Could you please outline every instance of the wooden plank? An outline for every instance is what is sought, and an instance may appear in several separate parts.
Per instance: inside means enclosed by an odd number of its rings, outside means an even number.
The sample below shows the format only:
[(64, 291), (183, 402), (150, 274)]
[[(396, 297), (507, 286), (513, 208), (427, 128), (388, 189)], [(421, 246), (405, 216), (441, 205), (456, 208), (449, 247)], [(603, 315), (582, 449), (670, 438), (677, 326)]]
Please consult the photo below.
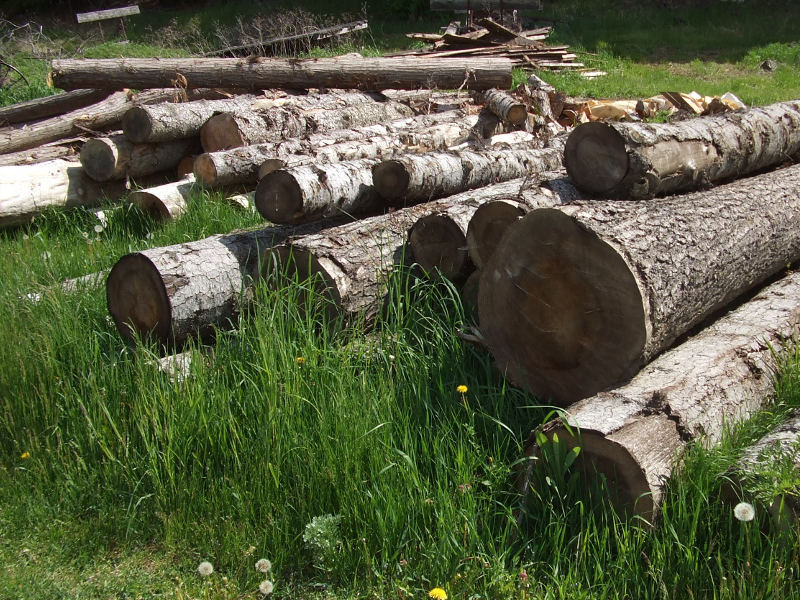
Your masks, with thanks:
[(133, 15), (140, 14), (140, 10), (138, 5), (133, 5), (131, 6), (83, 13), (77, 13), (76, 18), (78, 23), (94, 22), (114, 18), (120, 18)]

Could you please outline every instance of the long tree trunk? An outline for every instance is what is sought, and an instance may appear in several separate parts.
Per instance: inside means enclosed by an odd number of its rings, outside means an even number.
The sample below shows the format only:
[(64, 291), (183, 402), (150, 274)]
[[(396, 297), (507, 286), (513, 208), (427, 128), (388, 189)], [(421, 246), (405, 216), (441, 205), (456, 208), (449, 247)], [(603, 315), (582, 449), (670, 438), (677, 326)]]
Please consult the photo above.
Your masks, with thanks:
[(461, 192), (499, 181), (505, 181), (525, 176), (536, 176), (546, 171), (553, 171), (561, 166), (562, 154), (557, 148), (511, 148), (486, 150), (481, 152), (470, 150), (447, 153), (431, 153), (419, 155), (408, 155), (379, 163), (373, 170), (373, 182), (380, 195), (388, 202), (395, 204), (406, 202), (417, 202)]
[(576, 186), (588, 193), (622, 199), (639, 199), (705, 187), (713, 183), (738, 177), (780, 164), (800, 151), (800, 101), (792, 101), (711, 117), (703, 117), (670, 124), (648, 123), (587, 123), (576, 128), (570, 136), (565, 151), (565, 165)]
[(787, 487), (786, 482), (796, 478), (800, 470), (800, 410), (795, 409), (785, 421), (743, 451), (733, 467), (726, 472), (726, 484), (723, 488), (728, 499), (734, 502), (741, 500), (750, 500), (759, 508), (765, 505), (777, 526), (791, 530), (800, 518), (800, 496), (795, 486)]
[[(699, 333), (649, 364), (626, 385), (596, 394), (568, 407), (563, 418), (544, 425), (543, 432), (551, 438), (555, 437), (570, 446), (581, 445), (582, 466), (589, 477), (603, 477), (619, 512), (641, 515), (650, 522), (657, 513), (665, 487), (685, 447), (693, 441), (711, 445), (719, 441), (725, 428), (747, 418), (770, 401), (774, 392), (774, 375), (778, 366), (778, 355), (797, 334), (800, 323), (800, 273), (790, 273)], [(529, 439), (528, 454), (536, 454), (535, 433)]]
[(166, 104), (135, 108), (128, 111), (123, 118), (122, 127), (126, 136), (133, 142), (148, 142), (165, 141), (198, 135), (205, 122), (215, 114), (240, 111), (265, 112), (277, 109), (287, 109), (309, 110), (315, 108), (325, 108), (330, 109), (384, 100), (380, 94), (368, 94), (360, 92), (347, 92), (339, 90), (330, 90), (326, 93), (316, 94), (294, 95), (271, 98), (249, 95), (244, 95), (226, 99), (197, 101), (178, 104)]
[(287, 239), (289, 235), (318, 231), (324, 224), (314, 224), (305, 228), (277, 227), (213, 236), (200, 240), (127, 254), (114, 265), (107, 280), (106, 289), (108, 309), (123, 338), (130, 340), (151, 335), (163, 345), (179, 345), (190, 337), (211, 335), (215, 329), (228, 327), (240, 308), (250, 300), (248, 290), (254, 279), (258, 278), (262, 254), (268, 248)]
[(488, 108), (502, 120), (516, 126), (524, 124), (527, 119), (527, 110), (524, 104), (520, 102), (507, 92), (502, 90), (493, 89), (482, 92), (479, 98)]
[(256, 208), (265, 219), (274, 223), (295, 224), (332, 216), (365, 214), (379, 210), (384, 205), (372, 185), (372, 166), (377, 163), (377, 159), (361, 159), (350, 161), (297, 167), (273, 171), (260, 180), (256, 189), (255, 200)]
[(53, 81), (55, 86), (67, 90), (79, 88), (105, 88), (110, 89), (168, 87), (179, 81), (189, 88), (204, 87), (237, 88), (254, 90), (276, 88), (348, 88), (364, 90), (435, 88), (446, 89), (464, 88), (469, 89), (510, 88), (512, 62), (505, 58), (453, 58), (446, 61), (413, 57), (364, 57), (342, 56), (333, 58), (303, 59), (260, 58), (254, 59), (196, 58), (158, 59), (65, 59), (52, 61)]
[(523, 206), (530, 210), (539, 207), (563, 204), (563, 199), (547, 188), (547, 180), (557, 174), (547, 173), (542, 182), (517, 179), (487, 186), (448, 197), (446, 205), (439, 211), (428, 214), (417, 221), (409, 231), (408, 244), (416, 261), (427, 273), (437, 273), (446, 278), (456, 281), (469, 275), (473, 267), (468, 251), (467, 236), (468, 228), (475, 215), (487, 205)]
[(31, 165), (0, 167), (0, 227), (4, 227), (26, 223), (50, 207), (66, 208), (78, 206), (98, 206), (104, 198), (116, 198), (126, 193), (124, 182), (116, 181), (101, 184), (91, 180), (77, 163), (63, 160), (55, 160)]
[(4, 125), (32, 121), (66, 113), (99, 102), (110, 95), (110, 90), (86, 89), (81, 89), (62, 93), (17, 103), (0, 108), (0, 125)]
[(197, 189), (193, 174), (181, 180), (132, 192), (128, 197), (128, 201), (159, 220), (169, 220), (176, 219), (185, 213), (188, 207), (187, 200), (192, 191)]
[[(544, 206), (540, 201), (535, 189), (528, 190), (526, 186), (521, 186), (522, 190), (519, 194), (503, 198), (493, 199), (479, 206), (470, 219), (466, 232), (466, 247), (470, 258), (477, 268), (482, 268), (494, 252), (497, 246), (510, 226), (532, 210)], [(564, 204), (581, 199), (585, 196), (576, 188), (569, 179), (556, 173), (544, 173), (541, 185), (544, 190), (555, 194), (559, 199), (559, 204)]]
[(469, 116), (459, 110), (394, 120), (385, 123), (319, 133), (313, 133), (306, 138), (294, 138), (275, 143), (266, 143), (235, 148), (230, 150), (203, 154), (196, 160), (195, 175), (200, 182), (209, 187), (234, 184), (256, 184), (259, 178), (259, 168), (267, 161), (275, 161), (270, 164), (270, 170), (287, 167), (286, 161), (301, 160), (313, 154), (318, 162), (332, 162), (333, 152), (341, 160), (370, 157), (345, 154), (345, 150), (336, 150), (347, 145), (357, 148), (374, 146), (375, 140), (386, 139), (396, 139), (410, 145), (434, 145), (431, 149), (437, 148), (440, 143), (452, 138), (452, 134), (443, 132), (441, 138), (436, 135), (440, 128), (457, 127), (468, 132), (478, 125), (478, 116)]
[(555, 209), (537, 209), (510, 227), (483, 270), (479, 302), (481, 328), (495, 359), (511, 380), (544, 398), (549, 397), (562, 405), (593, 394), (632, 376), (641, 366), (711, 314), (800, 257), (800, 165), (683, 196), (642, 202), (608, 201), (580, 202)]
[(124, 179), (129, 176), (136, 177), (175, 169), (184, 157), (200, 146), (197, 138), (189, 138), (161, 143), (134, 144), (124, 135), (118, 134), (109, 137), (89, 139), (83, 146), (80, 155), (80, 161), (86, 172), (92, 179), (99, 182), (115, 179)]
[(85, 142), (87, 138), (73, 138), (68, 140), (62, 140), (56, 143), (45, 144), (32, 149), (19, 151), (5, 154), (0, 154), (0, 166), (24, 165), (28, 165), (60, 159), (70, 161), (78, 162), (81, 148)]
[(201, 129), (200, 135), (203, 147), (206, 152), (213, 152), (268, 142), (280, 142), (286, 138), (305, 137), (316, 132), (324, 132), (385, 122), (412, 116), (413, 112), (411, 108), (402, 104), (386, 101), (345, 107), (337, 109), (322, 109), (306, 110), (298, 108), (277, 108), (267, 112), (245, 111), (218, 114), (208, 119)]
[[(31, 148), (67, 137), (84, 134), (88, 131), (95, 131), (107, 129), (118, 123), (128, 110), (137, 105), (181, 100), (180, 90), (170, 89), (154, 89), (135, 94), (129, 91), (116, 92), (101, 102), (55, 117), (20, 127), (13, 127), (0, 131), (0, 154)], [(201, 97), (216, 94), (208, 90), (198, 90), (191, 95)]]

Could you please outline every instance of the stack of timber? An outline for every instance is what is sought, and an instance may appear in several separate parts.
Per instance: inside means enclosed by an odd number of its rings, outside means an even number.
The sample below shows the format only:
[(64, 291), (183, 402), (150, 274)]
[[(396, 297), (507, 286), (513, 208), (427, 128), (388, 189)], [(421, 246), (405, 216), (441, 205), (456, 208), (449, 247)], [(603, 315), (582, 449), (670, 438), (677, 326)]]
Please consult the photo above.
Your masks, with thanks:
[(490, 18), (477, 20), (473, 25), (461, 26), (460, 22), (451, 23), (442, 34), (427, 34), (409, 33), (407, 37), (433, 43), (430, 50), (420, 50), (402, 53), (423, 58), (488, 57), (505, 57), (511, 60), (515, 67), (530, 69), (543, 69), (558, 70), (583, 68), (584, 64), (576, 61), (576, 54), (572, 53), (566, 45), (546, 46), (545, 41), (553, 28), (547, 27), (524, 31), (516, 31)]

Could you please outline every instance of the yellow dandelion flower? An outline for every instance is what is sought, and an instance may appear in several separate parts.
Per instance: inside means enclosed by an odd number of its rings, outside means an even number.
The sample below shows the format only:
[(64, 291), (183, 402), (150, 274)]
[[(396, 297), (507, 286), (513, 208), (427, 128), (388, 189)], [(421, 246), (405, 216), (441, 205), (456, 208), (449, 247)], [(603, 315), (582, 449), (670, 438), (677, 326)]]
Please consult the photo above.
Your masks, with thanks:
[(27, 452), (23, 452), (20, 457), (22, 459), (29, 459), (30, 457), (30, 453), (26, 451)]
[(465, 394), (468, 392), (468, 388), (466, 385), (462, 384), (458, 386), (457, 385), (456, 391), (461, 394)]
[(296, 358), (296, 361), (298, 365), (301, 365), (305, 363), (305, 358), (300, 356)]
[(428, 594), (429, 597), (434, 600), (447, 600), (448, 597), (445, 591), (441, 588), (432, 588)]

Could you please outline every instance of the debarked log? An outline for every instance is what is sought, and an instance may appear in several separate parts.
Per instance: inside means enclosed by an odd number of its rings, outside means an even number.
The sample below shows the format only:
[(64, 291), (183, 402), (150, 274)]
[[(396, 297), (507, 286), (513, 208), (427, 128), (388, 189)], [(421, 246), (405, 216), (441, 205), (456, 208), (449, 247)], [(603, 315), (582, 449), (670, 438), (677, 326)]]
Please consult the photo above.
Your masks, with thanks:
[(482, 270), (479, 305), (482, 332), (498, 364), (513, 382), (563, 406), (608, 388), (633, 376), (641, 366), (669, 347), (679, 337), (747, 291), (800, 257), (800, 165), (683, 196), (642, 202), (609, 201), (576, 202), (558, 209), (536, 209), (511, 226)]
[[(569, 446), (580, 445), (579, 463), (589, 477), (604, 477), (613, 502), (621, 513), (640, 515), (652, 522), (662, 501), (665, 487), (688, 443), (699, 443), (709, 446), (719, 441), (725, 428), (747, 418), (767, 404), (774, 395), (774, 377), (780, 361), (780, 354), (787, 349), (800, 324), (800, 273), (790, 273), (680, 345), (656, 359), (624, 386), (594, 395), (568, 407), (561, 419), (546, 424), (542, 431), (551, 439), (555, 436)], [(532, 434), (527, 451), (529, 455), (537, 452)]]
[(512, 62), (506, 58), (450, 58), (446, 61), (414, 57), (378, 57), (342, 56), (332, 58), (298, 59), (260, 58), (255, 60), (216, 58), (139, 59), (135, 58), (111, 59), (64, 59), (52, 61), (53, 82), (56, 87), (67, 90), (82, 88), (103, 87), (107, 89), (169, 87), (179, 82), (189, 88), (205, 87), (249, 89), (254, 90), (277, 88), (340, 88), (366, 90), (435, 88), (444, 89), (468, 89), (511, 88)]
[(535, 177), (546, 171), (551, 171), (561, 167), (562, 153), (556, 148), (529, 148), (492, 149), (483, 151), (466, 150), (402, 156), (379, 163), (373, 168), (373, 183), (379, 194), (389, 203), (417, 202), (450, 195), (496, 182), (527, 176)]
[(565, 166), (577, 187), (588, 193), (608, 198), (637, 199), (707, 187), (712, 183), (728, 180), (781, 164), (800, 151), (800, 101), (791, 101), (717, 116), (703, 117), (672, 123), (630, 123), (594, 122), (579, 126), (569, 136), (564, 155)]
[(93, 179), (100, 182), (115, 179), (124, 179), (128, 177), (137, 177), (175, 169), (184, 157), (200, 147), (197, 138), (189, 138), (160, 143), (133, 144), (125, 135), (118, 134), (107, 137), (90, 139), (83, 146), (80, 153), (81, 164), (88, 175)]

